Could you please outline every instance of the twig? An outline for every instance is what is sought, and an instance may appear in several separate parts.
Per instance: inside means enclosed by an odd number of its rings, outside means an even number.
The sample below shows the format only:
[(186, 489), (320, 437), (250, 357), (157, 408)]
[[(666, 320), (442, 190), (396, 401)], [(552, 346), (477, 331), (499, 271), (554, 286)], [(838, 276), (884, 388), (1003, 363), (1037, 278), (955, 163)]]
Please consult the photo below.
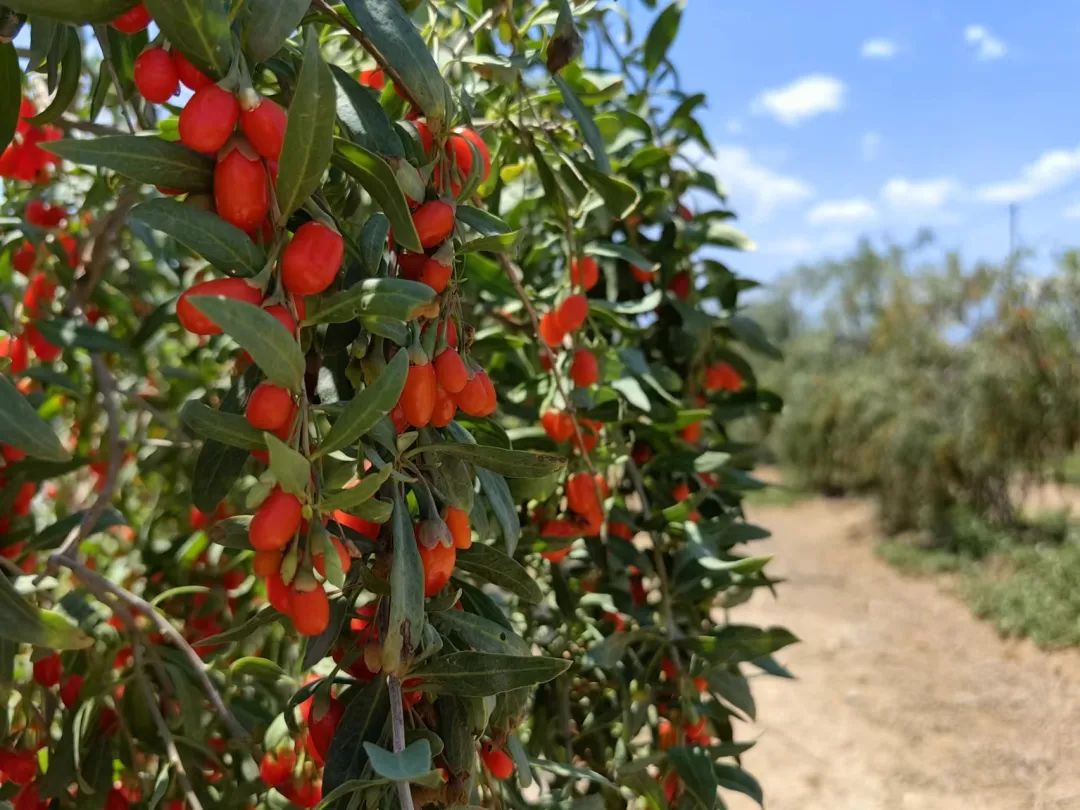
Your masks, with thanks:
[(125, 121), (131, 134), (135, 132), (136, 128), (131, 116), (126, 99), (124, 97), (121, 84), (110, 54), (105, 52), (104, 44), (108, 41), (107, 28), (103, 25), (94, 25), (94, 32), (102, 46), (103, 58), (109, 72), (115, 91), (120, 102), (120, 107)]
[(494, 19), (496, 13), (502, 13), (505, 8), (505, 4), (500, 4), (500, 6), (491, 8), (482, 14), (467, 30), (455, 45), (451, 51), (453, 59), (458, 59), (469, 44), (474, 42), (476, 34), (490, 22)]
[(83, 272), (74, 284), (68, 294), (63, 307), (65, 313), (70, 314), (75, 310), (84, 310), (86, 305), (109, 265), (109, 254), (113, 243), (130, 210), (140, 199), (138, 192), (133, 190), (127, 190), (119, 197), (113, 210), (96, 224), (91, 238), (83, 249), (80, 262)]
[(398, 94), (415, 107), (420, 108), (408, 91), (408, 87), (399, 72), (394, 68), (366, 34), (362, 30), (340, 14), (325, 0), (314, 0), (313, 5), (331, 17), (337, 24), (354, 38), (376, 61), (384, 72), (389, 75), (396, 86)]
[(116, 382), (100, 354), (92, 354), (91, 361), (99, 392), (101, 393), (107, 417), (107, 438), (109, 450), (105, 479), (96, 499), (90, 508), (85, 511), (78, 525), (71, 530), (55, 553), (49, 557), (49, 568), (54, 570), (59, 561), (73, 552), (89, 534), (111, 501), (117, 485), (118, 475), (123, 458), (123, 449), (120, 438), (120, 415), (116, 400)]
[(156, 697), (153, 692), (143, 669), (142, 649), (140, 644), (136, 643), (133, 647), (137, 672), (137, 678), (145, 700), (149, 707), (159, 734), (165, 746), (168, 757), (176, 773), (187, 802), (187, 806), (192, 810), (202, 810), (202, 805), (194, 791), (186, 770), (185, 765), (176, 746), (175, 740), (162, 714)]
[(234, 738), (250, 743), (248, 732), (235, 718), (225, 704), (218, 690), (207, 673), (205, 664), (184, 637), (167, 618), (161, 614), (148, 602), (89, 568), (79, 560), (68, 556), (58, 557), (54, 555), (52, 559), (59, 565), (67, 568), (81, 581), (99, 596), (106, 593), (116, 597), (137, 613), (145, 616), (153, 622), (160, 632), (170, 640), (188, 660), (206, 695)]
[(504, 272), (514, 287), (529, 316), (533, 329), (537, 333), (538, 343), (549, 359), (557, 388), (565, 403), (573, 425), (576, 441), (586, 466), (590, 473), (595, 475), (596, 471), (584, 443), (583, 434), (576, 413), (576, 409), (565, 388), (561, 375), (555, 371), (557, 358), (553, 350), (540, 335), (540, 322), (539, 317), (521, 282), (522, 272), (505, 253), (499, 253), (498, 258)]
[[(400, 679), (396, 675), (391, 675), (387, 678), (392, 721), (393, 752), (398, 753), (405, 749), (403, 704)], [(407, 781), (397, 781), (397, 788), (401, 810), (415, 810), (410, 786)]]
[(83, 121), (69, 114), (64, 114), (56, 123), (59, 128), (66, 131), (79, 131), (97, 135), (114, 135), (125, 134), (124, 131), (110, 126), (89, 121)]

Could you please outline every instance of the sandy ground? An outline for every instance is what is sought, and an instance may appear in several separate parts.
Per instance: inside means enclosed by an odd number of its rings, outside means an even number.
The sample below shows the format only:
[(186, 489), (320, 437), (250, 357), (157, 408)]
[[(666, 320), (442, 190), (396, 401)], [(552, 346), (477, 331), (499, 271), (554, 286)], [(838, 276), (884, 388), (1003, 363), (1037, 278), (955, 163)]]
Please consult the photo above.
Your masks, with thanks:
[[(779, 588), (777, 599), (762, 591), (735, 613), (736, 621), (786, 625), (804, 642), (778, 654), (799, 679), (792, 682), (763, 676), (754, 680), (760, 724), (744, 728), (742, 736), (760, 740), (745, 758), (745, 766), (762, 781), (769, 810), (1080, 810), (1080, 653), (1046, 653), (1026, 643), (1003, 641), (939, 583), (903, 577), (874, 556), (873, 508), (864, 501), (811, 499), (791, 506), (753, 508), (750, 518), (774, 531), (774, 539), (754, 544), (753, 552), (775, 554), (772, 572), (789, 580)], [(724, 794), (729, 808), (743, 810), (757, 806), (743, 796)]]

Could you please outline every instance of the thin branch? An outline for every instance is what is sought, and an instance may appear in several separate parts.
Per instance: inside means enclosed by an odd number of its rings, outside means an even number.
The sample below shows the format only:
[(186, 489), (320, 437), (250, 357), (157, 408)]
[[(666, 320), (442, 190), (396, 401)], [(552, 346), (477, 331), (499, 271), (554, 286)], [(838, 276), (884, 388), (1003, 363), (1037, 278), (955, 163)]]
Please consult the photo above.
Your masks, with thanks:
[(538, 344), (549, 359), (557, 388), (565, 403), (573, 425), (576, 441), (586, 466), (590, 473), (595, 475), (596, 471), (584, 443), (583, 434), (577, 416), (575, 407), (567, 392), (561, 375), (555, 370), (557, 358), (553, 350), (540, 336), (540, 319), (522, 284), (522, 272), (505, 253), (499, 253), (498, 258), (504, 272), (512, 284), (527, 312), (538, 340)]
[(84, 584), (99, 596), (106, 593), (115, 596), (136, 613), (145, 616), (154, 623), (158, 630), (172, 642), (188, 660), (207, 697), (229, 730), (231, 735), (238, 740), (251, 744), (247, 730), (237, 721), (225, 704), (217, 688), (208, 675), (205, 663), (167, 617), (158, 612), (150, 603), (89, 568), (84, 563), (70, 556), (56, 557), (51, 558), (59, 565), (67, 568)]
[(115, 135), (126, 134), (123, 130), (103, 124), (89, 121), (83, 121), (69, 114), (65, 114), (59, 120), (55, 122), (58, 127), (65, 131), (78, 131), (98, 135)]
[[(391, 675), (387, 678), (392, 721), (393, 751), (397, 754), (405, 749), (405, 737), (403, 703), (400, 679), (396, 675)], [(410, 786), (407, 781), (396, 782), (401, 810), (415, 810)]]
[(407, 85), (398, 71), (394, 68), (366, 34), (362, 30), (340, 14), (325, 0), (314, 0), (313, 5), (333, 19), (337, 24), (354, 38), (376, 61), (384, 72), (390, 76), (396, 87), (397, 92), (407, 101), (415, 107), (421, 108), (409, 94)]
[(158, 733), (164, 743), (169, 760), (173, 767), (185, 796), (188, 807), (192, 810), (202, 810), (202, 805), (194, 791), (183, 761), (176, 746), (175, 740), (162, 714), (156, 697), (143, 670), (142, 645), (137, 642), (133, 647), (137, 672), (137, 678), (145, 700), (150, 709)]

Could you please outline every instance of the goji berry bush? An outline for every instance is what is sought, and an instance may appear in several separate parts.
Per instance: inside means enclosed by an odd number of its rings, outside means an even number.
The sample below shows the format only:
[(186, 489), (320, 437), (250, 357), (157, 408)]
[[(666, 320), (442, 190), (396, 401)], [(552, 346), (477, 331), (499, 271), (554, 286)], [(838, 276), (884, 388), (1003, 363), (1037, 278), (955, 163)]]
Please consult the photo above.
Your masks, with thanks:
[(681, 0), (656, 13), (642, 37), (619, 10), (586, 2), (345, 0), (5, 0), (0, 9), (0, 128), (4, 236), (0, 256), (0, 444), (3, 448), (0, 601), (0, 797), (16, 808), (721, 807), (723, 790), (763, 799), (758, 781), (740, 766), (755, 712), (748, 674), (788, 675), (772, 654), (795, 640), (786, 630), (734, 624), (728, 611), (771, 584), (764, 558), (743, 550), (767, 533), (747, 521), (741, 505), (759, 449), (728, 437), (731, 422), (778, 410), (780, 399), (758, 385), (746, 353), (775, 351), (739, 302), (750, 286), (725, 260), (750, 242), (734, 226), (718, 181), (687, 158), (709, 145), (697, 113), (705, 97), (685, 92), (667, 53), (680, 24)]

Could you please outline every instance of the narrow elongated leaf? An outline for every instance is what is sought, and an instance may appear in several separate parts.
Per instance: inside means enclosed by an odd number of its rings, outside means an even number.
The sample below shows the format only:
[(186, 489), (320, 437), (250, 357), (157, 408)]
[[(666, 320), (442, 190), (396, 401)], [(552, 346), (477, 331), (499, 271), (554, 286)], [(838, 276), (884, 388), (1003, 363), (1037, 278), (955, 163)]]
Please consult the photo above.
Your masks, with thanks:
[(170, 236), (185, 247), (200, 255), (220, 270), (230, 275), (253, 276), (261, 270), (266, 261), (265, 252), (242, 231), (213, 213), (166, 198), (157, 198), (139, 204), (131, 210), (130, 217)]
[[(246, 449), (230, 446), (208, 438), (199, 453), (192, 476), (192, 499), (195, 506), (204, 512), (211, 513), (230, 490), (240, 474), (249, 454)], [(241, 414), (250, 391), (259, 380), (258, 367), (251, 366), (244, 375), (236, 377), (218, 408), (219, 413)]]
[(685, 6), (685, 0), (674, 0), (656, 19), (647, 35), (644, 47), (644, 66), (650, 73), (655, 71), (666, 56), (669, 48), (674, 39), (679, 27), (683, 10)]
[(498, 586), (516, 595), (523, 600), (531, 604), (538, 604), (542, 599), (542, 594), (534, 577), (519, 563), (511, 557), (486, 544), (477, 542), (468, 549), (458, 551), (456, 564), (458, 568), (480, 579)]
[(400, 138), (396, 134), (392, 123), (372, 90), (360, 84), (354, 77), (335, 65), (331, 65), (330, 69), (337, 86), (337, 114), (351, 141), (373, 152), (386, 156), (403, 158), (405, 154)]
[(226, 74), (232, 61), (233, 45), (228, 0), (146, 0), (146, 5), (154, 20), (173, 46), (179, 48), (187, 58), (203, 71), (219, 79)]
[[(79, 511), (66, 516), (44, 528), (34, 536), (30, 543), (30, 547), (39, 550), (57, 548), (70, 532), (82, 522), (85, 512)], [(102, 511), (88, 532), (88, 536), (115, 526), (126, 525), (127, 521), (118, 511), (110, 507)]]
[(60, 66), (61, 74), (54, 96), (47, 108), (30, 120), (35, 125), (41, 125), (53, 123), (67, 110), (74, 100), (79, 87), (80, 75), (82, 64), (82, 56), (81, 41), (77, 35), (72, 32), (67, 37), (67, 43), (62, 57)]
[(181, 423), (195, 434), (228, 446), (248, 450), (265, 448), (262, 433), (250, 425), (243, 415), (216, 410), (205, 404), (191, 399), (181, 408), (180, 415)]
[(599, 171), (606, 173), (611, 173), (611, 165), (606, 149), (606, 145), (589, 109), (584, 105), (573, 90), (562, 76), (556, 75), (551, 79), (559, 89), (565, 103), (578, 124), (593, 156), (594, 163)]
[(0, 575), (0, 638), (52, 649), (82, 649), (93, 644), (93, 640), (59, 613), (36, 608), (20, 595), (7, 575)]
[(683, 804), (695, 810), (714, 810), (717, 806), (717, 778), (714, 772), (712, 759), (704, 750), (685, 747), (669, 748), (668, 757), (682, 781), (686, 797)]
[(42, 147), (74, 163), (110, 169), (135, 181), (163, 186), (189, 192), (209, 191), (212, 187), (213, 161), (209, 158), (199, 154), (178, 143), (169, 142), (152, 136), (116, 135), (91, 139), (61, 140), (42, 143)]
[(347, 289), (331, 295), (310, 299), (304, 324), (309, 325), (324, 323), (344, 323), (359, 317), (377, 317), (408, 321), (416, 318), (421, 310), (435, 298), (434, 290), (422, 283), (396, 278), (377, 278), (365, 280)]
[(0, 443), (12, 445), (31, 456), (49, 461), (63, 462), (71, 458), (70, 454), (62, 445), (49, 425), (43, 420), (6, 375), (0, 375)]
[(483, 697), (497, 694), (550, 681), (568, 669), (571, 661), (541, 656), (514, 656), (465, 651), (451, 654), (433, 659), (410, 673), (410, 677), (419, 679), (425, 691), (452, 694), (469, 697)]
[(82, 348), (92, 352), (109, 352), (125, 354), (131, 351), (130, 347), (107, 332), (85, 323), (81, 323), (73, 319), (57, 319), (37, 321), (37, 327), (43, 336), (53, 345), (66, 348)]
[(335, 422), (319, 448), (319, 454), (325, 454), (349, 446), (371, 429), (381, 418), (391, 411), (399, 399), (407, 377), (409, 363), (407, 351), (399, 351), (391, 360), (373, 383), (362, 390), (346, 405), (345, 409)]
[(2, 43), (0, 47), (0, 152), (13, 140), (19, 118), (21, 99), (21, 82), (22, 72), (14, 45), (10, 43)]
[(304, 59), (294, 96), (288, 112), (288, 121), (281, 155), (277, 187), (277, 196), (282, 215), (286, 217), (302, 205), (318, 186), (330, 160), (336, 111), (336, 94), (333, 79), (319, 49), (318, 35), (311, 28), (306, 35)]
[(543, 478), (562, 469), (566, 462), (564, 458), (553, 454), (520, 450), (509, 450), (501, 447), (444, 442), (425, 446), (421, 450), (426, 454), (435, 453), (449, 455), (460, 458), (504, 476), (514, 478)]
[(709, 661), (720, 664), (730, 664), (753, 659), (768, 655), (784, 647), (797, 642), (798, 638), (788, 630), (778, 627), (763, 628), (743, 625), (728, 625), (719, 629), (711, 635), (692, 636), (679, 640), (679, 644), (705, 657)]
[(392, 465), (387, 465), (383, 470), (365, 475), (359, 484), (351, 488), (324, 493), (320, 502), (320, 508), (325, 511), (330, 511), (340, 509), (347, 511), (353, 509), (370, 500), (389, 477), (393, 470)]
[(391, 66), (400, 78), (403, 90), (413, 99), (424, 113), (433, 129), (437, 129), (441, 122), (448, 119), (452, 104), (451, 93), (427, 45), (398, 0), (345, 0), (347, 6), (361, 28), (369, 38), (380, 61)]
[(382, 777), (393, 781), (408, 782), (423, 776), (432, 770), (432, 756), (430, 742), (426, 739), (422, 738), (414, 741), (399, 752), (391, 752), (371, 742), (364, 742), (363, 746), (375, 773)]
[(477, 467), (476, 473), (484, 493), (488, 500), (495, 515), (503, 534), (506, 545), (507, 554), (514, 555), (521, 532), (520, 521), (512, 493), (504, 477), (481, 467)]
[(419, 252), (423, 251), (404, 193), (398, 183), (392, 168), (377, 154), (363, 147), (337, 137), (334, 141), (333, 165), (356, 179), (378, 204), (390, 221), (396, 242), (410, 251)]
[(293, 391), (298, 391), (302, 383), (304, 370), (304, 356), (294, 336), (273, 316), (256, 305), (222, 296), (193, 296), (190, 300), (194, 306), (209, 317), (242, 347), (247, 351), (269, 380)]
[(432, 621), (439, 630), (445, 633), (454, 633), (476, 651), (519, 656), (529, 655), (530, 651), (528, 644), (519, 636), (498, 623), (475, 614), (456, 610), (449, 610), (433, 614)]
[(612, 175), (607, 174), (589, 165), (577, 162), (576, 166), (589, 184), (604, 201), (613, 217), (621, 219), (627, 217), (636, 206), (640, 198), (637, 188), (626, 181)]
[(382, 661), (384, 670), (396, 671), (401, 664), (411, 659), (423, 631), (425, 616), (424, 608), (423, 567), (413, 530), (412, 521), (400, 486), (394, 486), (392, 525), (393, 545), (393, 558), (390, 578), (391, 592), (391, 605), (387, 635), (383, 644)]
[(249, 58), (255, 63), (264, 62), (277, 53), (288, 37), (298, 26), (310, 6), (310, 0), (247, 0), (245, 8), (245, 20), (243, 34), (244, 49)]
[(585, 254), (621, 259), (645, 271), (653, 271), (657, 269), (659, 264), (650, 260), (638, 251), (625, 244), (617, 244), (609, 242), (593, 242), (586, 245)]
[(264, 432), (263, 436), (269, 449), (270, 467), (283, 490), (299, 497), (305, 495), (307, 487), (311, 480), (311, 471), (310, 462), (301, 454), (287, 445), (271, 433)]
[(381, 740), (389, 717), (389, 697), (385, 679), (377, 678), (352, 695), (338, 724), (326, 755), (326, 761), (323, 777), (323, 792), (324, 796), (348, 781), (359, 777), (368, 761), (362, 742)]
[(736, 766), (723, 763), (716, 763), (713, 768), (718, 783), (721, 788), (741, 793), (750, 797), (760, 806), (764, 808), (764, 796), (763, 791), (759, 783), (751, 774)]
[(5, 0), (5, 5), (14, 11), (74, 23), (101, 23), (108, 22), (134, 5), (137, 0)]

